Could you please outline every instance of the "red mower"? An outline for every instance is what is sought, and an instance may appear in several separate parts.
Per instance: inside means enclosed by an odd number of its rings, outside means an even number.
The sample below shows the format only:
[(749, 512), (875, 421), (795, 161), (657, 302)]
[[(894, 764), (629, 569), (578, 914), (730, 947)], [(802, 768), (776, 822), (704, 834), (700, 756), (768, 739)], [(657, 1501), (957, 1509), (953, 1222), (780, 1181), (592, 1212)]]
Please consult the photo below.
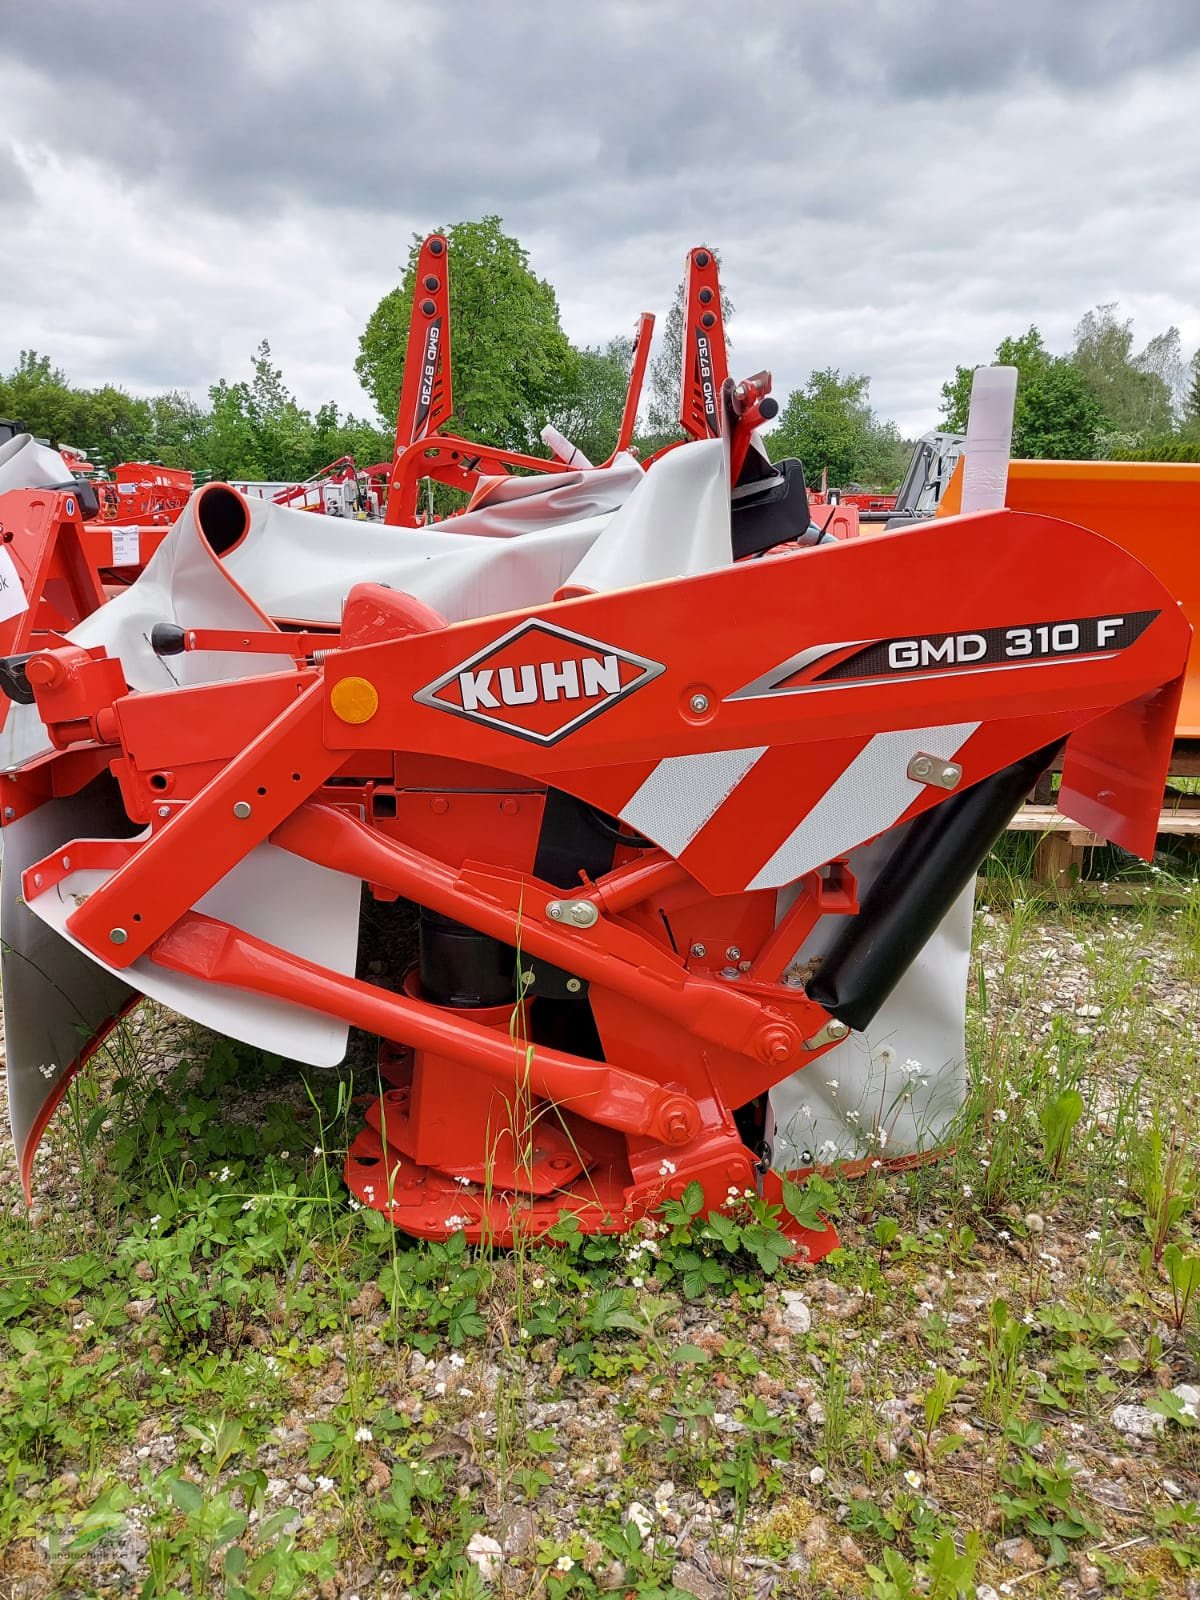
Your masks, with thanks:
[[(772, 406), (766, 373), (736, 385), (686, 342), (683, 417), (690, 438), (645, 468), (622, 450), (596, 469), (539, 461), (536, 476), (508, 477), (511, 461), (417, 429), (394, 463), (387, 524), (346, 522), (332, 542), (319, 519), (211, 484), (197, 493), (137, 582), (68, 630), (46, 629), (0, 664), (0, 680), (34, 740), (4, 774), (3, 980), (13, 1127), (28, 1187), (38, 1140), (67, 1083), (116, 1021), (144, 996), (247, 1044), (323, 1068), (341, 1062), (351, 1025), (380, 1039), (380, 1087), (345, 1163), (350, 1190), (411, 1234), (505, 1241), (573, 1216), (584, 1231), (621, 1231), (694, 1181), (712, 1209), (748, 1188), (779, 1199), (781, 1174), (918, 1159), (944, 1143), (964, 1095), (963, 1024), (973, 877), (992, 843), (1065, 740), (1061, 810), (1130, 851), (1151, 853), (1190, 631), (1169, 591), (1132, 556), (1076, 524), (996, 507), (917, 524), (875, 538), (816, 541), (799, 462), (768, 463), (756, 433)], [(464, 514), (431, 527), (401, 526), (415, 448), (478, 487), (491, 461), (504, 473)], [(836, 1235), (793, 1227), (797, 1250), (818, 1258)]]

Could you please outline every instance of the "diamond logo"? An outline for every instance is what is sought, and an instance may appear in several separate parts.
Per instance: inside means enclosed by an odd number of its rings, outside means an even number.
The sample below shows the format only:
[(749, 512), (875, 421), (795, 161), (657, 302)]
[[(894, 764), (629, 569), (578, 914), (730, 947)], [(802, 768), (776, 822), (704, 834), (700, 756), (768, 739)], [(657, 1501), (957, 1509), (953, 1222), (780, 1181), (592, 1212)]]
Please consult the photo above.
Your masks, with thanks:
[(664, 672), (662, 664), (535, 618), (519, 625), (414, 694), (417, 702), (543, 745), (552, 745)]

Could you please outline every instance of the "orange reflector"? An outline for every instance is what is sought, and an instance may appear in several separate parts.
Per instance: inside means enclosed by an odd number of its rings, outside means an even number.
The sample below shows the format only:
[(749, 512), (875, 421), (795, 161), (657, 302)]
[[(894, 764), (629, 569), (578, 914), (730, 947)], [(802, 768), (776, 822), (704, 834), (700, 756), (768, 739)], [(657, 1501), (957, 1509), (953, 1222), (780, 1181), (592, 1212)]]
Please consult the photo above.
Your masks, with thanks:
[(352, 676), (339, 680), (331, 689), (330, 702), (334, 715), (347, 724), (362, 724), (371, 719), (378, 709), (379, 697), (375, 686), (364, 678)]

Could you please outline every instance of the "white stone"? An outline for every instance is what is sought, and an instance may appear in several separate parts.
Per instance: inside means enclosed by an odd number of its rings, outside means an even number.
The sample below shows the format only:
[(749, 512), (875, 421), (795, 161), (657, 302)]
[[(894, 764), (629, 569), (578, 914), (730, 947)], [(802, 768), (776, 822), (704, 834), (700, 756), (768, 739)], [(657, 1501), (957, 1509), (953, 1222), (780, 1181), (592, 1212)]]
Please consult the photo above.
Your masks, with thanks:
[(477, 1569), (485, 1582), (492, 1582), (499, 1576), (502, 1569), (503, 1555), (501, 1546), (496, 1539), (477, 1531), (471, 1536), (466, 1549), (467, 1557)]
[(1144, 1405), (1130, 1403), (1116, 1406), (1111, 1415), (1112, 1425), (1121, 1433), (1144, 1439), (1154, 1438), (1165, 1429), (1165, 1417), (1151, 1411)]
[(782, 1304), (782, 1319), (784, 1324), (790, 1331), (800, 1335), (808, 1334), (812, 1325), (812, 1312), (802, 1294), (797, 1291), (784, 1291), (781, 1296)]

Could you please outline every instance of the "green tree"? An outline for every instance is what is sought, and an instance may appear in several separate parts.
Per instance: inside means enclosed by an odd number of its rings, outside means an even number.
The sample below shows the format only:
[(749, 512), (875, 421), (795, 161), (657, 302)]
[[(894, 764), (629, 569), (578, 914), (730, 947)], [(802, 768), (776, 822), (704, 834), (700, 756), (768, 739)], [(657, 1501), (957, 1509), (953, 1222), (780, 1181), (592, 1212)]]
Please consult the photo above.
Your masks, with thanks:
[[(497, 446), (528, 451), (538, 447), (539, 430), (568, 394), (572, 367), (572, 350), (562, 329), (554, 289), (530, 270), (527, 254), (515, 238), (503, 232), (501, 219), (494, 215), (442, 229), (449, 239), (449, 271), (455, 420), (468, 436)], [(363, 331), (355, 369), (386, 423), (394, 423), (403, 373), (413, 291), (421, 238), (415, 235), (403, 281), (381, 299)]]
[(79, 393), (70, 387), (63, 372), (51, 365), (50, 359), (31, 350), (21, 350), (15, 369), (0, 378), (0, 413), (21, 422), (36, 436), (79, 443), (73, 436), (80, 418)]
[(61, 370), (52, 366), (49, 358), (32, 351), (22, 351), (15, 369), (0, 379), (0, 414), (19, 420), (36, 436), (84, 450), (97, 465), (112, 466), (122, 460), (135, 458), (148, 452), (155, 441), (150, 403), (110, 384), (91, 390), (72, 387)]
[(1112, 434), (1135, 437), (1170, 431), (1173, 424), (1173, 391), (1181, 365), (1178, 328), (1159, 336), (1138, 356), (1133, 353), (1132, 319), (1119, 320), (1116, 303), (1107, 303), (1087, 312), (1076, 326), (1074, 346), (1069, 358), (1084, 376)]
[(1200, 435), (1200, 350), (1196, 350), (1189, 367), (1191, 378), (1183, 403), (1182, 411), (1183, 431), (1190, 435)]
[(322, 463), (314, 462), (316, 429), (311, 414), (299, 406), (272, 362), (269, 344), (264, 339), (252, 360), (253, 374), (251, 381), (230, 383), (222, 379), (210, 389), (211, 408), (208, 435), (208, 465), (215, 476), (255, 478), (277, 481), (304, 477)]
[[(1003, 339), (996, 349), (994, 364), (1017, 366), (1018, 374), (1012, 450), (1015, 457), (1035, 459), (1094, 459), (1104, 417), (1083, 371), (1070, 360), (1047, 352), (1039, 330), (1032, 325), (1023, 336)], [(942, 385), (942, 409), (945, 428), (955, 432), (965, 432), (974, 368), (959, 366), (953, 379)]]
[(793, 455), (803, 462), (808, 480), (815, 484), (822, 470), (827, 470), (830, 485), (844, 487), (852, 483), (890, 487), (900, 480), (906, 461), (906, 450), (894, 423), (879, 419), (868, 403), (870, 378), (859, 374), (842, 375), (836, 368), (813, 370), (805, 386), (790, 393), (776, 428), (764, 437), (773, 460)]
[(195, 472), (208, 469), (209, 413), (188, 395), (180, 391), (173, 390), (151, 397), (149, 403), (154, 444), (152, 458), (166, 466)]
[(566, 393), (548, 420), (594, 464), (606, 459), (615, 447), (627, 393), (633, 354), (633, 340), (627, 337), (615, 337), (602, 347), (573, 348)]

